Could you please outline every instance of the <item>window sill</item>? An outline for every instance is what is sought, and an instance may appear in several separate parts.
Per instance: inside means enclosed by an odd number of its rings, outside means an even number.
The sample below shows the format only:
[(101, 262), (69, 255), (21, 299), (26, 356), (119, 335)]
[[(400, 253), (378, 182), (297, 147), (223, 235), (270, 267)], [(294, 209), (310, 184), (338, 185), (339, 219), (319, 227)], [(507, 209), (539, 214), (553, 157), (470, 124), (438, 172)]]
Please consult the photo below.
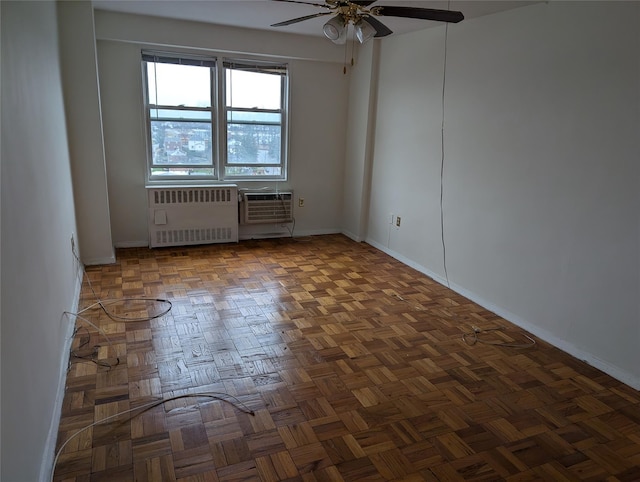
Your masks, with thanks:
[(145, 185), (145, 189), (165, 189), (188, 188), (201, 188), (222, 187), (220, 186), (229, 187), (237, 187), (237, 184), (233, 182), (216, 181), (208, 182), (190, 182), (176, 182), (175, 180), (170, 182), (158, 182), (148, 183)]

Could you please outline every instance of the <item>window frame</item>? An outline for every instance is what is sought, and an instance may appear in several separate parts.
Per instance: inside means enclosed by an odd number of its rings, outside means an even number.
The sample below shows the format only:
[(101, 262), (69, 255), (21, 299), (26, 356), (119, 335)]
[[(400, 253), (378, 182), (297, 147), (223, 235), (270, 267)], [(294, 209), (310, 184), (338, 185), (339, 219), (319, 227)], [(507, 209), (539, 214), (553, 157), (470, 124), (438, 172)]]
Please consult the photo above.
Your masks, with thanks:
[[(206, 181), (219, 179), (218, 158), (219, 153), (217, 117), (216, 113), (218, 99), (216, 94), (217, 88), (217, 59), (214, 57), (193, 55), (180, 53), (172, 53), (142, 50), (142, 62), (144, 105), (147, 148), (147, 184), (157, 184), (166, 181)], [(151, 116), (154, 110), (158, 112), (162, 110), (193, 112), (209, 112), (209, 121), (194, 119), (180, 119), (175, 122), (206, 123), (210, 125), (211, 137), (211, 158), (209, 164), (181, 164), (173, 167), (189, 169), (210, 168), (214, 172), (210, 175), (195, 176), (187, 175), (154, 175), (152, 169), (171, 167), (161, 164), (154, 164), (152, 136), (152, 121), (165, 120), (165, 119)], [(209, 68), (209, 86), (210, 106), (206, 108), (191, 107), (159, 104), (152, 104), (149, 98), (149, 82), (147, 66), (148, 62), (163, 63), (177, 65), (193, 65)], [(168, 118), (166, 120), (176, 120)]]
[[(289, 87), (288, 64), (257, 61), (250, 59), (236, 59), (224, 58), (221, 63), (220, 75), (222, 79), (221, 84), (220, 120), (221, 144), (222, 152), (220, 167), (224, 177), (235, 181), (256, 179), (281, 181), (287, 179), (288, 139), (288, 97)], [(272, 113), (280, 115), (280, 123), (255, 123), (239, 121), (231, 122), (233, 124), (260, 125), (280, 125), (280, 162), (276, 164), (249, 163), (245, 164), (239, 163), (229, 163), (228, 158), (229, 152), (227, 142), (230, 122), (228, 112), (241, 112)], [(228, 69), (238, 70), (275, 75), (279, 75), (281, 79), (280, 88), (280, 109), (249, 108), (227, 106), (227, 91), (229, 87), (226, 74)], [(227, 169), (237, 167), (278, 167), (282, 170), (280, 175), (227, 175)]]
[[(142, 50), (141, 68), (142, 72), (143, 106), (146, 137), (146, 185), (178, 184), (182, 185), (250, 181), (286, 181), (288, 177), (288, 156), (289, 134), (288, 121), (289, 99), (289, 67), (287, 63), (266, 61), (243, 58), (228, 58), (176, 52), (165, 52), (149, 50)], [(165, 118), (151, 116), (154, 110), (157, 114), (163, 110), (201, 112), (210, 112), (210, 120), (190, 119), (176, 119), (176, 122), (202, 122), (211, 126), (211, 158), (209, 164), (177, 164), (170, 166), (154, 163), (152, 136), (152, 122)], [(227, 114), (229, 110), (237, 111), (276, 113), (280, 115), (280, 124), (254, 123), (254, 125), (280, 125), (280, 163), (274, 164), (252, 163), (254, 164), (228, 163), (227, 133), (229, 124), (238, 124), (239, 122), (228, 123)], [(155, 104), (149, 99), (150, 91), (147, 64), (151, 62), (185, 65), (200, 65), (209, 68), (211, 106), (206, 108)], [(227, 66), (241, 66), (255, 69), (260, 72), (272, 73), (276, 71), (281, 76), (280, 109), (247, 109), (227, 107), (227, 87), (226, 76)], [(280, 167), (280, 175), (237, 175), (228, 173), (228, 168), (248, 166)], [(191, 169), (205, 168), (212, 169), (212, 174), (200, 175), (154, 174), (152, 169), (168, 167)]]

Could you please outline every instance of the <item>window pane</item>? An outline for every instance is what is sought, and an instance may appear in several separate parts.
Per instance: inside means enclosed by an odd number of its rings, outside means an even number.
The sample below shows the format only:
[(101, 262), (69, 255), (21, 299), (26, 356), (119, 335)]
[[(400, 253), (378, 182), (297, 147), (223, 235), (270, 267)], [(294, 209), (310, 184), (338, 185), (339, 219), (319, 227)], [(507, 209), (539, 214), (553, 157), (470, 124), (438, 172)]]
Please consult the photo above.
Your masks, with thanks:
[(280, 177), (282, 174), (282, 169), (279, 167), (263, 167), (241, 166), (227, 166), (225, 170), (225, 175), (229, 177), (236, 176), (236, 177), (265, 176), (269, 176)]
[(276, 110), (281, 109), (281, 88), (282, 76), (278, 75), (255, 72), (249, 72), (232, 69), (226, 69), (226, 105), (241, 108), (250, 108), (271, 109)]
[(276, 164), (280, 163), (281, 145), (281, 129), (279, 125), (241, 124), (237, 124), (229, 123), (227, 127), (227, 164)]
[(210, 177), (214, 175), (214, 169), (202, 167), (203, 168), (171, 167), (151, 167), (151, 175), (160, 177), (163, 176), (169, 176), (173, 177), (178, 176), (187, 176), (192, 177), (205, 176)]
[(239, 111), (230, 110), (227, 113), (227, 122), (252, 122), (265, 124), (266, 123), (281, 124), (281, 113)]
[(211, 122), (211, 110), (203, 111), (190, 111), (180, 110), (158, 109), (149, 109), (151, 118), (156, 119), (187, 120), (201, 120)]
[(211, 107), (211, 101), (210, 68), (205, 67), (147, 62), (148, 84), (148, 95), (149, 103), (153, 105), (168, 105), (198, 107)]
[(212, 165), (211, 123), (195, 122), (151, 121), (152, 165)]

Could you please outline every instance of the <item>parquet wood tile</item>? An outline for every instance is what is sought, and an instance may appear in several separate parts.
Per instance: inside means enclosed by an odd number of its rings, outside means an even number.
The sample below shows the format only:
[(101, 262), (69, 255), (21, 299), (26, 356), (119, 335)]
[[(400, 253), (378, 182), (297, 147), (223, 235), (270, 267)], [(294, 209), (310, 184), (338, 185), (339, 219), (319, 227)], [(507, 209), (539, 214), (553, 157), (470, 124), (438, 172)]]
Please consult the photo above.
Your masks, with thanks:
[[(118, 481), (220, 482), (225, 481), (439, 481), (640, 480), (640, 393), (543, 342), (524, 350), (464, 342), (461, 335), (473, 326), (504, 329), (485, 334), (497, 342), (520, 343), (525, 339), (516, 327), (368, 245), (333, 234), (300, 240), (288, 239), (249, 241), (231, 245), (162, 249), (121, 249), (114, 265), (88, 268), (81, 296), (81, 308), (96, 302), (90, 285), (101, 299), (121, 299), (104, 303), (117, 316), (139, 320), (113, 319), (96, 306), (83, 313), (102, 333), (78, 319), (63, 404), (58, 437), (58, 447), (83, 428), (124, 411), (131, 411), (81, 432), (65, 446), (55, 467), (54, 480), (69, 482)], [(171, 300), (171, 311), (157, 318), (167, 304), (157, 301), (121, 300), (136, 297)], [(151, 402), (189, 395), (150, 407)]]

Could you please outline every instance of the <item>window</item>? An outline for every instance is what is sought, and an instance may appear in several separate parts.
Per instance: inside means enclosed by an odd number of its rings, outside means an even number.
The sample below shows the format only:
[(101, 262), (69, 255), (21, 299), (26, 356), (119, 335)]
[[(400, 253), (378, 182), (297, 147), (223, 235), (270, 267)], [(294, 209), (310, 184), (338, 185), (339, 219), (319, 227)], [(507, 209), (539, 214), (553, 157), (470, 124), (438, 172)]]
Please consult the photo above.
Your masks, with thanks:
[(146, 97), (149, 139), (150, 179), (158, 178), (195, 177), (216, 177), (215, 156), (217, 150), (214, 144), (215, 136), (215, 115), (213, 89), (215, 78), (215, 60), (165, 57), (143, 54), (143, 58), (146, 68), (147, 96)]
[(226, 176), (248, 177), (257, 176), (266, 176), (282, 178), (283, 126), (284, 111), (283, 104), (286, 68), (274, 66), (270, 67), (230, 62), (225, 62), (225, 87), (226, 153), (225, 172)]
[[(142, 56), (146, 86), (146, 106), (149, 152), (149, 180), (191, 180), (284, 179), (286, 175), (286, 126), (287, 66), (243, 61), (222, 60), (222, 69), (218, 69), (217, 59), (182, 56), (143, 52)], [(218, 108), (217, 99), (221, 99), (222, 108)]]

